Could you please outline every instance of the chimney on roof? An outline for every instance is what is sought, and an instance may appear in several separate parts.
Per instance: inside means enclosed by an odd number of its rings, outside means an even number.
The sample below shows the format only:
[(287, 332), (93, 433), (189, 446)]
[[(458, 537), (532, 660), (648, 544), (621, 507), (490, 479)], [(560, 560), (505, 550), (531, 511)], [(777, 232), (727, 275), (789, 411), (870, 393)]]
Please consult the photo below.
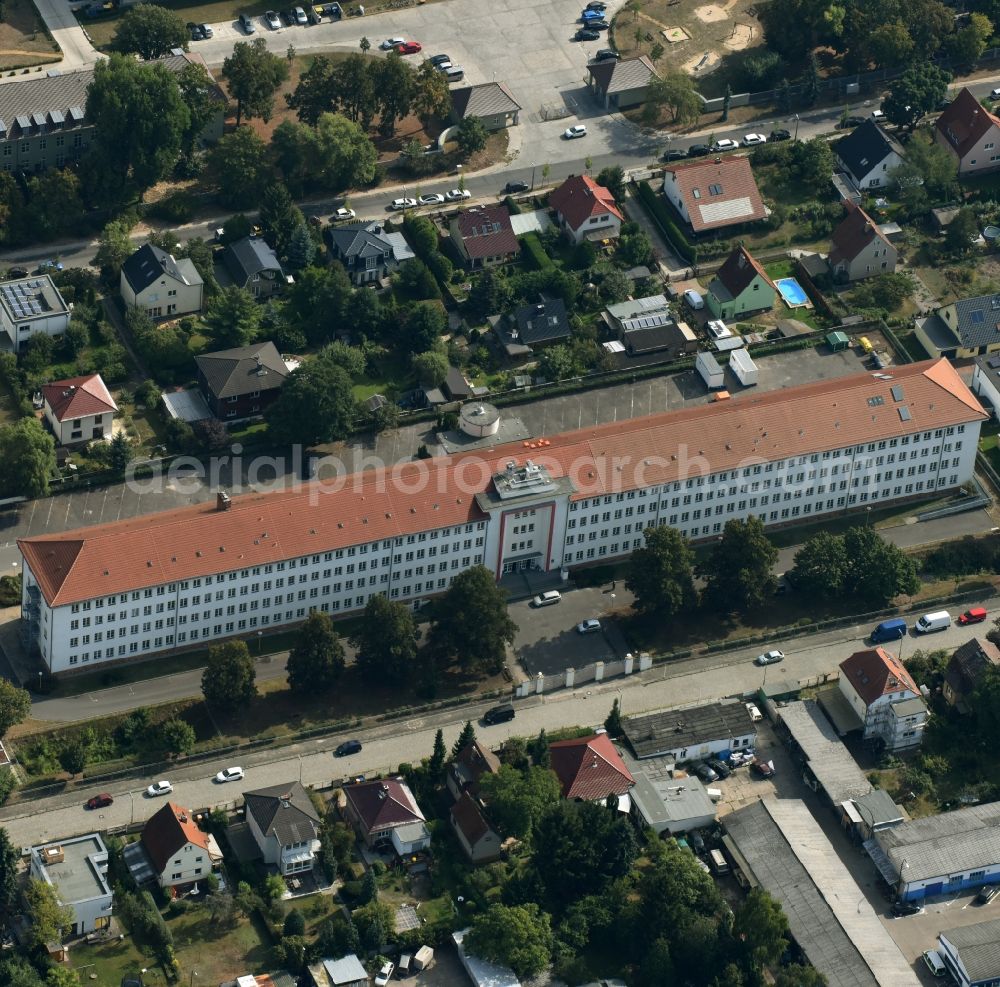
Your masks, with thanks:
[(217, 494), (217, 500), (216, 509), (219, 511), (226, 511), (230, 509), (231, 505), (231, 497), (224, 491), (219, 491)]

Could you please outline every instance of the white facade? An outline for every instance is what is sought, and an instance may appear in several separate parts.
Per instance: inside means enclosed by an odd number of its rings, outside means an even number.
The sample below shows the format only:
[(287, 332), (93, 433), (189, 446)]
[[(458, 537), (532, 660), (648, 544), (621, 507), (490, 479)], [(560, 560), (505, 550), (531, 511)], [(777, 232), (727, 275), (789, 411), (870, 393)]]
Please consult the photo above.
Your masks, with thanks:
[(164, 888), (191, 884), (204, 878), (212, 872), (212, 862), (208, 851), (203, 847), (188, 841), (173, 854), (157, 877), (158, 884)]
[(64, 334), (70, 322), (71, 311), (47, 274), (4, 282), (0, 287), (0, 329), (7, 339), (0, 335), (0, 348), (18, 353), (26, 342), (34, 335), (43, 333), (53, 337)]
[(1000, 373), (981, 361), (989, 361), (990, 357), (976, 358), (971, 385), (972, 391), (980, 397), (992, 407), (995, 416), (1000, 415)]
[(266, 835), (262, 832), (255, 816), (247, 811), (246, 818), (251, 834), (261, 851), (264, 862), (276, 866), (279, 872), (285, 876), (311, 871), (315, 863), (315, 857), (321, 846), (319, 839), (310, 839), (282, 845), (275, 834)]
[(108, 440), (112, 437), (114, 412), (110, 410), (99, 414), (85, 415), (75, 419), (69, 418), (60, 422), (46, 401), (44, 408), (45, 417), (51, 428), (58, 444), (65, 445), (83, 442)]
[(112, 914), (113, 896), (107, 879), (108, 853), (100, 835), (94, 833), (32, 847), (30, 851), (30, 877), (54, 887), (59, 902), (72, 908), (74, 922), (72, 928), (64, 930), (64, 936), (85, 934), (108, 928)]
[(878, 696), (868, 705), (842, 673), (838, 681), (839, 690), (863, 724), (863, 739), (868, 740), (878, 738), (884, 742), (888, 751), (895, 751), (920, 745), (927, 718), (927, 709), (920, 695), (901, 685), (898, 690)]

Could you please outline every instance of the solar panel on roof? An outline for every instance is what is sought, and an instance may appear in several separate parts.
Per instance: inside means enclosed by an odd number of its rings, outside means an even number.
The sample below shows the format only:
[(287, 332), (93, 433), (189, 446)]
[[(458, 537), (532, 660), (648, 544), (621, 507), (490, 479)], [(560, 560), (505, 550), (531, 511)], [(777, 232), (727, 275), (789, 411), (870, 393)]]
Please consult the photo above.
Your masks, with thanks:
[(972, 323), (979, 324), (983, 323), (985, 320), (985, 313), (981, 310), (977, 310), (972, 312), (970, 316), (970, 320)]
[(904, 399), (904, 394), (902, 385), (893, 385), (891, 388), (891, 393), (894, 401), (899, 402)]
[(901, 421), (911, 421), (911, 416), (909, 408), (905, 406), (902, 406), (897, 409)]

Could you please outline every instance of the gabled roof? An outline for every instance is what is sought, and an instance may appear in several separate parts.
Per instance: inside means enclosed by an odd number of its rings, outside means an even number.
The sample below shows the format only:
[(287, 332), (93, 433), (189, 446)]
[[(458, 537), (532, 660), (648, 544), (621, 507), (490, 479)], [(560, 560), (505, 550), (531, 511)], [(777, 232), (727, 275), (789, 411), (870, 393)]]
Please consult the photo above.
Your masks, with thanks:
[(344, 793), (367, 832), (396, 828), (425, 820), (408, 786), (397, 779), (387, 778), (368, 781), (344, 786)]
[(387, 253), (392, 256), (394, 244), (385, 232), (383, 224), (377, 221), (370, 221), (345, 224), (327, 228), (324, 232), (325, 239), (338, 257), (366, 259), (372, 257), (378, 258)]
[(196, 357), (196, 364), (204, 376), (210, 389), (216, 398), (234, 397), (281, 387), (290, 372), (272, 341), (266, 341), (232, 349), (202, 354)]
[(517, 253), (520, 248), (512, 227), (509, 213), (505, 205), (500, 204), (490, 205), (474, 206), (461, 212), (454, 222), (467, 254), (473, 259)]
[(941, 307), (938, 311), (940, 315), (944, 310), (953, 308), (955, 313), (954, 326), (941, 316), (950, 332), (956, 332), (962, 348), (973, 349), (997, 343), (1000, 339), (1000, 293), (991, 295), (984, 295), (961, 299)]
[(507, 87), (502, 82), (491, 82), (483, 84), (451, 90), (452, 107), (456, 116), (461, 119), (468, 117), (483, 117), (516, 112), (522, 109)]
[(451, 764), (452, 773), (461, 788), (466, 788), (474, 794), (478, 792), (480, 778), (485, 774), (495, 774), (500, 768), (500, 759), (477, 739), (462, 749)]
[(610, 94), (638, 89), (648, 85), (652, 77), (658, 74), (652, 61), (645, 55), (620, 60), (612, 59), (588, 64), (588, 71), (602, 92)]
[(687, 210), (693, 231), (699, 232), (762, 219), (768, 215), (754, 178), (749, 159), (743, 155), (731, 155), (715, 160), (708, 159), (665, 168), (665, 174), (673, 176), (674, 182)]
[(833, 266), (842, 261), (851, 262), (874, 240), (879, 240), (888, 248), (891, 244), (881, 231), (878, 224), (861, 208), (848, 200), (843, 200), (848, 213), (834, 231), (831, 238), (832, 246), (828, 262)]
[(78, 419), (87, 416), (117, 411), (118, 407), (99, 374), (92, 374), (52, 382), (43, 386), (42, 393), (45, 402), (59, 422)]
[(569, 799), (596, 800), (606, 798), (609, 794), (621, 795), (626, 793), (635, 781), (606, 732), (587, 737), (555, 742), (549, 745), (549, 749), (552, 769), (559, 778), (563, 797)]
[(592, 217), (605, 215), (609, 213), (623, 221), (622, 213), (618, 208), (610, 191), (586, 175), (569, 177), (549, 195), (549, 206), (559, 212), (572, 229), (577, 230)]
[(320, 819), (304, 787), (298, 781), (243, 793), (247, 815), (253, 817), (265, 837), (274, 835), (282, 846), (314, 840), (318, 834)]
[(476, 800), (466, 790), (452, 806), (450, 811), (455, 825), (462, 833), (470, 847), (474, 847), (483, 838), (491, 832), (491, 827), (485, 818)]
[(964, 158), (967, 153), (972, 150), (991, 129), (1000, 131), (1000, 118), (984, 108), (968, 88), (963, 87), (957, 95), (939, 117), (935, 125), (936, 130), (959, 157)]
[(951, 944), (957, 952), (961, 963), (970, 983), (984, 983), (995, 980), (1000, 973), (1000, 918), (948, 930), (939, 934), (940, 939)]
[(908, 691), (919, 696), (919, 690), (911, 675), (899, 659), (880, 647), (856, 652), (839, 665), (841, 673), (865, 704), (869, 706), (882, 696), (897, 692)]
[(533, 345), (568, 337), (571, 331), (564, 301), (560, 298), (553, 298), (517, 309), (511, 320), (518, 333), (518, 341), (526, 345)]
[(889, 156), (894, 153), (903, 158), (903, 148), (873, 120), (868, 119), (835, 145), (834, 150), (841, 163), (850, 173), (856, 181), (860, 181)]
[(209, 851), (209, 835), (198, 828), (190, 811), (171, 802), (167, 802), (146, 822), (141, 835), (141, 841), (154, 865), (158, 874), (162, 873), (172, 856), (189, 843)]
[(709, 289), (717, 296), (721, 294), (715, 288), (720, 284), (728, 293), (729, 299), (736, 299), (759, 275), (771, 289), (777, 292), (775, 285), (763, 268), (742, 244), (734, 249), (717, 273)]
[(949, 662), (944, 676), (945, 680), (957, 695), (966, 696), (974, 690), (986, 669), (992, 666), (1000, 666), (1000, 649), (990, 641), (973, 638), (957, 648)]
[(160, 277), (167, 276), (186, 285), (203, 284), (203, 280), (192, 262), (188, 259), (177, 260), (169, 253), (152, 244), (147, 243), (141, 247), (126, 260), (122, 267), (122, 272), (134, 292), (138, 294), (157, 281)]
[(225, 256), (227, 265), (236, 276), (241, 277), (244, 285), (253, 275), (266, 271), (276, 271), (280, 274), (284, 273), (273, 249), (260, 237), (245, 237), (227, 246)]

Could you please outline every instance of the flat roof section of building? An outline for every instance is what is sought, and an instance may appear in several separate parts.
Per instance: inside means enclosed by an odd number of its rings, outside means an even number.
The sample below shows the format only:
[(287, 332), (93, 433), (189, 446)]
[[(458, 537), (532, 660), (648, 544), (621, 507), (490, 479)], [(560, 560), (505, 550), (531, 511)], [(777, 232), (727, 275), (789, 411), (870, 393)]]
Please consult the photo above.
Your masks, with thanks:
[[(58, 841), (31, 848), (37, 854), (50, 881), (57, 889), (60, 900), (67, 904), (84, 901), (112, 894), (106, 878), (107, 851), (101, 837), (96, 833), (63, 841)], [(47, 861), (45, 851), (56, 848), (62, 849), (61, 860), (54, 862)]]

